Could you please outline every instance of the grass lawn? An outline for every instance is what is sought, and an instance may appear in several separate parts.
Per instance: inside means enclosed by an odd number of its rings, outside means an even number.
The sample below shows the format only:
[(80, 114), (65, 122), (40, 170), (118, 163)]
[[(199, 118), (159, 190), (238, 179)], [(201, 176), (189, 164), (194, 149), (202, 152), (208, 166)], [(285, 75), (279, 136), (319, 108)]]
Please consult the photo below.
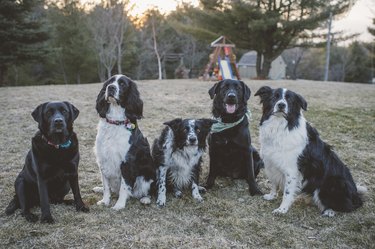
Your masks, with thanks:
[[(355, 212), (348, 214), (339, 213), (335, 218), (322, 218), (316, 206), (299, 199), (285, 216), (276, 216), (271, 213), (281, 202), (281, 197), (269, 203), (258, 196), (252, 197), (248, 194), (246, 181), (218, 178), (213, 189), (204, 195), (204, 203), (196, 203), (191, 196), (190, 191), (186, 191), (182, 199), (176, 199), (171, 194), (167, 195), (166, 207), (161, 209), (156, 206), (154, 196), (150, 206), (143, 206), (138, 200), (130, 199), (125, 209), (118, 212), (95, 204), (102, 196), (91, 191), (93, 187), (101, 185), (100, 175), (93, 150), (98, 119), (95, 109), (96, 97), (102, 84), (68, 85), (0, 88), (0, 248), (198, 248), (374, 248), (375, 234), (375, 152), (375, 85), (306, 81), (249, 81), (245, 81), (252, 91), (249, 107), (252, 112), (251, 131), (253, 143), (259, 149), (258, 128), (261, 112), (260, 100), (252, 95), (262, 86), (285, 87), (303, 95), (308, 103), (308, 110), (305, 114), (306, 119), (316, 127), (324, 140), (334, 146), (336, 152), (349, 167), (356, 182), (366, 186), (369, 190), (364, 206)], [(53, 100), (68, 100), (81, 111), (75, 123), (75, 130), (79, 137), (81, 159), (79, 169), (79, 180), (83, 199), (90, 207), (90, 213), (77, 213), (73, 206), (51, 205), (51, 211), (56, 223), (51, 225), (27, 222), (20, 214), (19, 210), (12, 216), (5, 216), (4, 211), (14, 193), (14, 180), (22, 168), (26, 154), (30, 147), (31, 138), (37, 130), (37, 124), (30, 115), (38, 104)], [(159, 134), (163, 127), (162, 123), (177, 117), (188, 118), (211, 117), (211, 101), (207, 92), (214, 82), (206, 82), (194, 80), (137, 81), (144, 104), (144, 119), (138, 124), (151, 143)], [(262, 170), (257, 180), (263, 192), (268, 192), (270, 186)], [(201, 184), (206, 181), (209, 159), (206, 154), (201, 175)], [(34, 208), (32, 212), (40, 216), (40, 208)]]

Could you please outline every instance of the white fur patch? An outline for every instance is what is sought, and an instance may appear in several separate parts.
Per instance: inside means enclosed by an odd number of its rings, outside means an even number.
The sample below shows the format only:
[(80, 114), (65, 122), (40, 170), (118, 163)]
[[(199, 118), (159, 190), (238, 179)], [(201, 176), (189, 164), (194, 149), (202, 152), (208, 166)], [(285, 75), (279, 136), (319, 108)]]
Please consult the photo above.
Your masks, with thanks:
[(279, 208), (273, 211), (276, 213), (286, 213), (294, 201), (297, 194), (300, 192), (301, 188), (302, 174), (299, 172), (297, 163), (299, 155), (302, 153), (308, 142), (308, 139), (306, 127), (306, 122), (301, 112), (301, 115), (299, 121), (299, 126), (291, 130), (288, 129), (287, 122), (284, 117), (278, 116), (272, 116), (263, 122), (260, 128), (260, 145), (261, 143), (260, 155), (264, 162), (265, 168), (265, 172), (272, 185), (272, 189), (270, 193), (264, 196), (265, 199), (270, 200), (276, 198), (278, 189), (283, 190), (283, 200)]
[[(96, 160), (102, 176), (103, 188), (103, 199), (99, 204), (109, 205), (110, 191), (116, 194), (120, 193), (121, 179), (122, 178), (120, 164), (125, 161), (125, 157), (130, 147), (129, 140), (131, 133), (125, 126), (109, 124), (103, 117), (99, 122), (97, 129), (97, 133), (94, 150), (96, 156)], [(125, 110), (120, 106), (112, 104), (111, 103), (107, 117), (112, 120), (125, 120)], [(118, 205), (116, 209), (121, 208)]]

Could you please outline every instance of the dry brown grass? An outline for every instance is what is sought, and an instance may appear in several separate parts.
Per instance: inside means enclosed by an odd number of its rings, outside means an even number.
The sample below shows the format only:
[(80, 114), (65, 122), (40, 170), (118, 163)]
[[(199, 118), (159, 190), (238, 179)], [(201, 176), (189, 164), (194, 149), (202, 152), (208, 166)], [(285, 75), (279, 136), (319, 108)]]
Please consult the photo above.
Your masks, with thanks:
[[(334, 218), (324, 218), (320, 216), (317, 208), (302, 201), (297, 201), (286, 216), (275, 216), (270, 213), (281, 201), (267, 202), (260, 197), (249, 196), (245, 182), (219, 178), (214, 188), (204, 195), (205, 202), (197, 205), (187, 191), (181, 200), (168, 195), (166, 208), (160, 209), (155, 206), (155, 197), (151, 206), (144, 206), (134, 199), (129, 201), (126, 208), (119, 212), (94, 204), (102, 197), (92, 192), (92, 188), (101, 184), (100, 177), (93, 150), (98, 118), (95, 111), (95, 100), (101, 84), (0, 88), (0, 197), (0, 247), (7, 248), (143, 248), (344, 248), (374, 248), (375, 234), (374, 172), (375, 114), (375, 85), (366, 85), (304, 81), (246, 81), (253, 93), (261, 86), (284, 87), (294, 90), (305, 97), (309, 105), (306, 117), (320, 132), (324, 140), (334, 145), (341, 158), (349, 165), (356, 181), (366, 185), (369, 191), (364, 207), (353, 213), (339, 215)], [(3, 213), (14, 192), (14, 180), (21, 168), (32, 137), (37, 127), (30, 114), (39, 103), (52, 100), (69, 100), (82, 111), (74, 126), (80, 140), (81, 161), (79, 169), (81, 190), (84, 201), (90, 204), (90, 213), (77, 213), (72, 206), (52, 205), (52, 214), (57, 222), (51, 225), (27, 223), (18, 213), (7, 218)], [(144, 119), (139, 123), (143, 133), (152, 141), (159, 133), (163, 127), (162, 123), (176, 117), (210, 117), (211, 103), (207, 91), (214, 83), (191, 80), (167, 80), (163, 81), (139, 81), (138, 85), (144, 102)], [(258, 98), (251, 97), (249, 105), (253, 113), (251, 128), (253, 142), (258, 149), (258, 124), (260, 117), (260, 107)], [(264, 192), (268, 191), (269, 185), (262, 172), (257, 181)], [(203, 166), (202, 183), (207, 175), (208, 161), (207, 155)], [(40, 211), (37, 207), (32, 211), (40, 216)]]

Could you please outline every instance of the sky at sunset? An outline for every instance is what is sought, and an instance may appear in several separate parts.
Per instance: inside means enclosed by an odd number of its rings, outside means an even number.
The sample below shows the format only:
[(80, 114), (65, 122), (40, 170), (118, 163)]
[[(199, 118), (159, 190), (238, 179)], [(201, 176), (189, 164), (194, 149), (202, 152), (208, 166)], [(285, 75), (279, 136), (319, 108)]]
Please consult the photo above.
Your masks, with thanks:
[[(348, 34), (359, 33), (360, 35), (357, 39), (364, 41), (371, 41), (372, 37), (367, 31), (367, 27), (372, 26), (372, 18), (375, 18), (375, 0), (357, 0), (349, 12), (344, 15), (344, 17), (339, 20), (333, 20), (333, 30), (335, 31), (342, 30)], [(134, 8), (132, 11), (132, 15), (140, 15), (148, 9), (155, 7), (159, 9), (163, 13), (167, 13), (175, 9), (178, 4), (182, 2), (188, 2), (194, 5), (198, 5), (199, 0), (130, 0), (130, 4), (134, 4)], [(83, 2), (94, 1), (92, 0), (80, 0)]]

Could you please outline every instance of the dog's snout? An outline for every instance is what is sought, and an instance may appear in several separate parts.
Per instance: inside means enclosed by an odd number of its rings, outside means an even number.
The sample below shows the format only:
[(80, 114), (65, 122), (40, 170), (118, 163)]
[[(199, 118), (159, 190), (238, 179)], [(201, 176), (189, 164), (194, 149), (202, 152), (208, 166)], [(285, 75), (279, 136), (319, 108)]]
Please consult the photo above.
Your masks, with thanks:
[(196, 142), (197, 140), (197, 138), (195, 137), (189, 137), (189, 142), (192, 144)]
[(55, 125), (62, 125), (63, 123), (63, 119), (61, 118), (55, 118), (54, 121)]
[(116, 86), (112, 85), (109, 85), (107, 88), (108, 93), (113, 94), (116, 92)]
[(236, 96), (237, 95), (233, 92), (229, 92), (227, 95), (228, 98), (235, 98)]
[(278, 109), (280, 110), (284, 110), (286, 108), (286, 104), (282, 102), (281, 102), (277, 104)]

